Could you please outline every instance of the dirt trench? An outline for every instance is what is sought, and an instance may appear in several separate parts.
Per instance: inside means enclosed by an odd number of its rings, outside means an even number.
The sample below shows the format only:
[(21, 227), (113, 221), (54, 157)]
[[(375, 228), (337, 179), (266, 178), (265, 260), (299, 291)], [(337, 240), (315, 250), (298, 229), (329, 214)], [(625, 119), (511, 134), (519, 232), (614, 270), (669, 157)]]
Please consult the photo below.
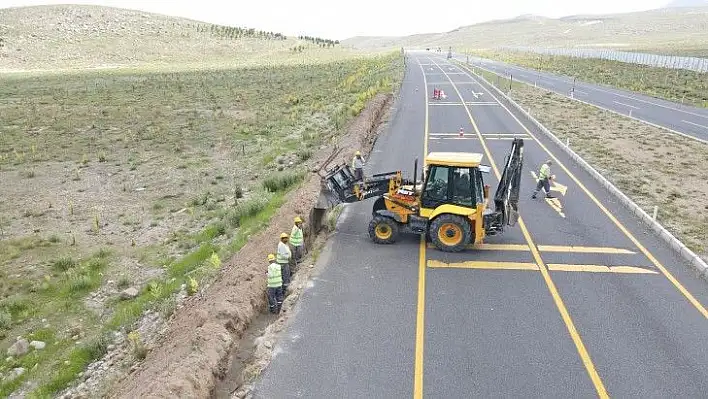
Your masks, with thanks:
[[(148, 397), (153, 398), (174, 397), (209, 398), (220, 375), (230, 368), (231, 355), (237, 348), (240, 339), (252, 321), (266, 310), (265, 283), (266, 256), (275, 250), (280, 232), (290, 232), (294, 216), (305, 216), (305, 238), (310, 248), (322, 227), (324, 211), (316, 208), (320, 191), (320, 177), (313, 173), (300, 188), (290, 194), (284, 205), (277, 211), (268, 227), (251, 237), (244, 247), (227, 262), (214, 283), (197, 295), (188, 299), (170, 322), (166, 332), (146, 358), (134, 372), (115, 382), (110, 398), (125, 398)], [(369, 153), (376, 139), (377, 132), (393, 102), (393, 94), (380, 94), (373, 98), (359, 116), (352, 120), (337, 141), (323, 149), (313, 157), (319, 166), (332, 152), (335, 146), (342, 150), (331, 163), (330, 167), (338, 163), (349, 162), (354, 151), (360, 150), (365, 154)]]

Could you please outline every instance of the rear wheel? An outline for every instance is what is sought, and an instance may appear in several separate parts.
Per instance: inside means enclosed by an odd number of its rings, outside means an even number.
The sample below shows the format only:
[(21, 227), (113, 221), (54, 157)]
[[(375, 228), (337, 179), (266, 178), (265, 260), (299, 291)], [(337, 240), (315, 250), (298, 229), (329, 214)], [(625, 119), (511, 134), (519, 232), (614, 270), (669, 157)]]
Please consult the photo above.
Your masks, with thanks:
[(429, 233), (433, 242), (438, 249), (447, 252), (457, 252), (461, 251), (470, 243), (472, 235), (472, 229), (470, 223), (464, 218), (458, 215), (446, 214), (437, 218), (431, 223)]
[(393, 243), (397, 240), (399, 233), (399, 227), (396, 221), (390, 218), (382, 216), (376, 216), (371, 221), (369, 225), (369, 235), (374, 242), (380, 244), (389, 244)]

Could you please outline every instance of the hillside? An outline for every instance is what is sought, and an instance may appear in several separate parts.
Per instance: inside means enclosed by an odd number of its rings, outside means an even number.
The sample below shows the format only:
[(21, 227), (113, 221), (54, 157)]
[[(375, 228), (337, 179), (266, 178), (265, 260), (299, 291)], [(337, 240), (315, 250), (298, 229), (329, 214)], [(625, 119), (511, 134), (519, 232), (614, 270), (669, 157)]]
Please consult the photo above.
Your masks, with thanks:
[(302, 62), (301, 50), (320, 51), (335, 54), (339, 51), (334, 42), (288, 38), (276, 32), (260, 32), (252, 29), (217, 26), (198, 21), (124, 9), (96, 6), (59, 5), (0, 9), (0, 70), (17, 70), (75, 68), (103, 68), (107, 67), (176, 64), (210, 64), (227, 63), (254, 64), (275, 56), (281, 57), (294, 56)]
[(606, 15), (582, 15), (553, 19), (526, 15), (511, 19), (486, 22), (458, 28), (449, 32), (424, 34), (401, 37), (355, 37), (342, 41), (343, 45), (359, 48), (392, 47), (408, 46), (413, 47), (428, 47), (485, 48), (500, 46), (539, 46), (548, 47), (587, 46), (633, 48), (637, 49), (684, 48), (708, 48), (708, 6), (697, 8), (675, 8), (633, 13)]

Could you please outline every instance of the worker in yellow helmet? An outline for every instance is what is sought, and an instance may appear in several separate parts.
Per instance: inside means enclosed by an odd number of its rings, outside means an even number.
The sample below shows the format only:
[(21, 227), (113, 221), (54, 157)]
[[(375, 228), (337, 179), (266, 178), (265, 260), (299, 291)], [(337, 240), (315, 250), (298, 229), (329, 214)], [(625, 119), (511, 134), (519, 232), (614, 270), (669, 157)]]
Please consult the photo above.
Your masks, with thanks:
[(356, 180), (363, 180), (363, 168), (365, 164), (365, 160), (362, 156), (360, 151), (356, 151), (352, 162), (352, 168), (354, 169), (355, 175)]
[(299, 262), (304, 255), (305, 250), (304, 243), (304, 238), (303, 231), (302, 227), (303, 221), (298, 215), (294, 220), (294, 225), (292, 228), (290, 235), (290, 243), (293, 247), (293, 255), (295, 262)]
[(289, 235), (286, 233), (281, 233), (280, 240), (277, 247), (276, 258), (276, 262), (281, 266), (283, 281), (283, 289), (284, 295), (290, 283), (290, 264), (292, 256), (292, 253), (288, 245), (289, 241)]
[(283, 300), (283, 283), (281, 266), (276, 263), (276, 256), (273, 254), (269, 254), (267, 258), (269, 263), (267, 273), (267, 293), (269, 309), (270, 312), (276, 314), (280, 312)]

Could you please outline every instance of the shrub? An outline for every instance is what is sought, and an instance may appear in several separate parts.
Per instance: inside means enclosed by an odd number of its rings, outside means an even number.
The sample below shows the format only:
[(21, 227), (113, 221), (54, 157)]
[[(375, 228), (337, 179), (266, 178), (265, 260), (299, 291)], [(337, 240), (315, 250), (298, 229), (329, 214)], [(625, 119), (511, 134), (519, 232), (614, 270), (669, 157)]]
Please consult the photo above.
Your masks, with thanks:
[(293, 172), (289, 171), (285, 172), (277, 173), (267, 177), (263, 182), (264, 188), (270, 192), (277, 192), (285, 190), (298, 183), (304, 179), (304, 174), (301, 172)]

